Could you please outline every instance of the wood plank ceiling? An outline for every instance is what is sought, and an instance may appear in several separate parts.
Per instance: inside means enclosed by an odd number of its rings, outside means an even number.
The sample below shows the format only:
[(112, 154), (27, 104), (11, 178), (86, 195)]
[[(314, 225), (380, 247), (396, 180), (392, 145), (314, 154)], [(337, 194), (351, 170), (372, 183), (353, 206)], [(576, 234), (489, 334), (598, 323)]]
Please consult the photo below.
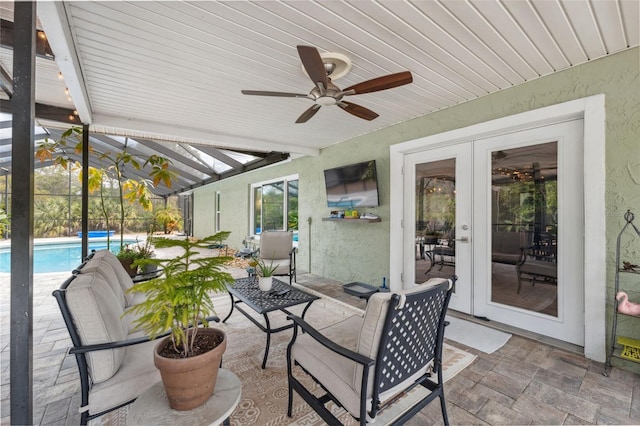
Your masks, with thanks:
[[(37, 14), (54, 53), (57, 68), (39, 62), (37, 85), (50, 85), (36, 95), (45, 104), (76, 109), (81, 120), (95, 132), (155, 140), (159, 145), (169, 141), (265, 153), (274, 151), (300, 155), (315, 155), (325, 147), (495, 92), (639, 45), (640, 0), (510, 0), (340, 1), (324, 1), (68, 2), (39, 2)], [(413, 74), (413, 84), (379, 92), (345, 98), (366, 107), (381, 115), (371, 122), (359, 119), (334, 106), (325, 106), (305, 124), (294, 124), (297, 117), (313, 103), (307, 99), (243, 96), (241, 89), (307, 93), (314, 87), (302, 68), (295, 45), (316, 46), (320, 52), (336, 52), (347, 56), (353, 64), (349, 74), (333, 82), (342, 88), (383, 75), (408, 70)], [(0, 59), (4, 68), (11, 71), (10, 54), (2, 49)], [(56, 82), (59, 67), (71, 101)]]

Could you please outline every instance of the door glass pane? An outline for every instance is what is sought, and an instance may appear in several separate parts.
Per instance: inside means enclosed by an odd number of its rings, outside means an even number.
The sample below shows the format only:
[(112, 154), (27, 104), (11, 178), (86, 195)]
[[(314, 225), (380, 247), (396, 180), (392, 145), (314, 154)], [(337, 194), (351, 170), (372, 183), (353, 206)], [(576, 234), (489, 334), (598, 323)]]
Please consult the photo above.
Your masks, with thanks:
[(491, 231), (492, 266), (491, 271), (491, 301), (557, 317), (557, 238), (558, 232), (557, 211), (557, 142), (541, 144), (492, 152)]
[(455, 272), (455, 197), (456, 193), (455, 178), (456, 159), (451, 159), (416, 164), (416, 193), (415, 279), (416, 283), (421, 283), (435, 277), (441, 277), (450, 278)]

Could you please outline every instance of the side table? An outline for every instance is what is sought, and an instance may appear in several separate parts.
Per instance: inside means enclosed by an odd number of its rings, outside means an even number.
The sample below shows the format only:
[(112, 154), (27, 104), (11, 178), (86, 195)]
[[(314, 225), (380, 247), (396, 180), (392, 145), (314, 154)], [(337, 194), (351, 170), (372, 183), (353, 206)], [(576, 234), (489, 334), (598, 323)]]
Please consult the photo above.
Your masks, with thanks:
[(242, 386), (238, 377), (230, 371), (222, 368), (219, 371), (213, 395), (206, 403), (192, 410), (180, 411), (170, 408), (166, 396), (162, 382), (156, 383), (143, 393), (131, 404), (127, 417), (127, 425), (179, 425), (183, 424), (196, 425), (210, 425), (229, 424), (228, 419), (240, 401)]

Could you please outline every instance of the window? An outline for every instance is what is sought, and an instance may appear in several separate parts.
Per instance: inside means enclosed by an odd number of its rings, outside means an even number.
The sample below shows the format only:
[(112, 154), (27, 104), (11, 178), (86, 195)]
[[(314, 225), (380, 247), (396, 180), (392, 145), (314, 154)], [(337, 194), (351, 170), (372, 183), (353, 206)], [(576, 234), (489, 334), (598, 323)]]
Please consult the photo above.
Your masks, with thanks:
[(298, 228), (298, 175), (290, 176), (269, 181), (257, 183), (251, 186), (251, 204), (252, 208), (250, 221), (251, 225), (251, 233), (255, 235), (259, 234), (264, 230), (292, 230), (296, 231)]
[(220, 204), (221, 196), (220, 191), (216, 192), (215, 205), (215, 228), (216, 232), (220, 232), (221, 230), (221, 222), (220, 224), (221, 216), (221, 209)]

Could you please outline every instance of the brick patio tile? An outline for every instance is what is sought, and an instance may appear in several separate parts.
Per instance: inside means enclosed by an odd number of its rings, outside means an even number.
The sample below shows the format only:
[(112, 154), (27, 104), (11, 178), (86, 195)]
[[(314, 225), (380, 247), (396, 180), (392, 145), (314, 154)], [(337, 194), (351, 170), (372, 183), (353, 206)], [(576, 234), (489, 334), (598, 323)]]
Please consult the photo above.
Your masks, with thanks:
[(528, 395), (546, 404), (551, 405), (556, 408), (564, 411), (590, 423), (596, 423), (599, 410), (599, 406), (589, 401), (583, 399), (575, 395), (570, 394), (541, 382), (534, 380), (525, 390), (524, 394)]
[(530, 381), (531, 380), (519, 377), (508, 377), (498, 373), (491, 371), (481, 380), (480, 384), (492, 389), (509, 397), (515, 399), (522, 393)]
[(519, 378), (527, 381), (531, 381), (538, 371), (539, 367), (529, 363), (522, 361), (511, 359), (504, 359), (495, 365), (492, 371), (502, 375), (514, 378)]
[(534, 378), (534, 381), (539, 381), (557, 389), (559, 389), (567, 393), (577, 395), (582, 384), (582, 380), (578, 378), (566, 376), (560, 373), (552, 372), (545, 369), (540, 369)]
[(533, 423), (531, 418), (508, 407), (502, 405), (490, 399), (475, 415), (482, 420), (492, 425), (527, 425)]
[(578, 394), (581, 398), (588, 400), (619, 412), (625, 412), (628, 417), (631, 409), (631, 403), (633, 391), (633, 387), (627, 384), (614, 381), (609, 377), (589, 372), (585, 376), (582, 385)]
[(58, 425), (64, 422), (67, 416), (71, 397), (68, 397), (61, 400), (52, 402), (47, 404), (41, 422), (42, 425), (46, 425), (50, 424), (54, 425)]
[(549, 425), (562, 424), (567, 416), (566, 412), (563, 412), (552, 406), (525, 394), (520, 396), (516, 401), (512, 407), (515, 410), (532, 419), (534, 424), (544, 424)]
[(603, 406), (600, 410), (598, 418), (598, 424), (621, 425), (638, 425), (638, 421), (631, 418), (626, 414), (629, 412), (625, 412), (616, 408)]

